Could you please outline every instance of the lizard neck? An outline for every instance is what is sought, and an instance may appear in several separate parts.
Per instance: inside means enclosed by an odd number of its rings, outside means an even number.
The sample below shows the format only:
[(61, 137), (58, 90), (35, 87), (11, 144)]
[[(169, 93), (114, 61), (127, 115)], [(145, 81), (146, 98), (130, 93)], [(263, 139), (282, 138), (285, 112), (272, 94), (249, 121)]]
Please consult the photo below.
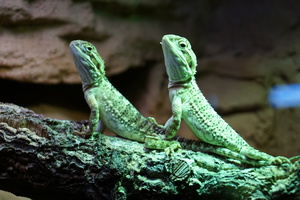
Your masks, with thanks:
[(168, 88), (170, 89), (177, 88), (175, 89), (182, 88), (187, 88), (191, 87), (193, 80), (195, 79), (194, 76), (191, 76), (190, 78), (184, 81), (175, 81), (169, 80)]
[(98, 79), (93, 82), (89, 82), (89, 83), (82, 82), (82, 86), (83, 92), (85, 92), (89, 89), (92, 88), (97, 87), (102, 83), (103, 79), (104, 78), (99, 77)]

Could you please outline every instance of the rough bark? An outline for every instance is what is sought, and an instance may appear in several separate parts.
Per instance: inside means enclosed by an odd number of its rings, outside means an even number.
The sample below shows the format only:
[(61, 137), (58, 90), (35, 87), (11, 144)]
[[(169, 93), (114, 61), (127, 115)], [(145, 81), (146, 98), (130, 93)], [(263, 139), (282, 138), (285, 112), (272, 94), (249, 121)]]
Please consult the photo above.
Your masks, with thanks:
[(98, 141), (88, 139), (73, 135), (74, 130), (79, 130), (83, 123), (46, 118), (27, 109), (11, 104), (0, 103), (0, 184), (11, 183), (18, 185), (25, 183), (46, 191), (65, 191), (78, 197), (88, 199), (198, 199), (300, 199), (300, 160), (293, 159), (293, 164), (280, 166), (266, 166), (257, 168), (239, 164), (218, 156), (182, 149), (168, 156), (164, 151), (148, 150), (140, 143), (116, 137), (100, 135)]

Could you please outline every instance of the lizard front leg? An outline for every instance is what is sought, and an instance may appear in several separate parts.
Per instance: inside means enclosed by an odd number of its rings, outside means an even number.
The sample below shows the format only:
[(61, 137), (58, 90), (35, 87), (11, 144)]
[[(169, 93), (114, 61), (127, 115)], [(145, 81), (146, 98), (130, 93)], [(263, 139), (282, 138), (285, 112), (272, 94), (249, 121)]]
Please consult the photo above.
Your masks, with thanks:
[(101, 131), (101, 129), (104, 130), (104, 124), (100, 120), (100, 116), (98, 103), (94, 95), (91, 90), (87, 90), (85, 93), (85, 99), (91, 111), (90, 114), (88, 126), (88, 130), (87, 130), (83, 132), (77, 132), (74, 134), (83, 135), (93, 135), (97, 130), (97, 129)]
[[(100, 117), (99, 106), (94, 94), (93, 94), (92, 90), (90, 90), (85, 92), (85, 98), (87, 103), (90, 108), (91, 112), (90, 111), (89, 124), (89, 128), (87, 132), (86, 131), (87, 135), (92, 135), (97, 131), (97, 127), (99, 129), (103, 129), (103, 124), (100, 120)], [(99, 128), (98, 126), (99, 124)]]
[(182, 102), (180, 97), (175, 97), (172, 102), (172, 111), (173, 115), (166, 123), (164, 127), (166, 131), (166, 138), (168, 139), (172, 139), (177, 133), (180, 127), (181, 120), (182, 116)]
[(89, 134), (93, 136), (90, 137), (91, 140), (96, 140), (99, 136), (99, 134), (103, 133), (106, 127), (104, 123), (103, 124), (103, 120), (100, 119), (97, 125), (96, 126), (95, 130), (91, 130), (93, 131)]

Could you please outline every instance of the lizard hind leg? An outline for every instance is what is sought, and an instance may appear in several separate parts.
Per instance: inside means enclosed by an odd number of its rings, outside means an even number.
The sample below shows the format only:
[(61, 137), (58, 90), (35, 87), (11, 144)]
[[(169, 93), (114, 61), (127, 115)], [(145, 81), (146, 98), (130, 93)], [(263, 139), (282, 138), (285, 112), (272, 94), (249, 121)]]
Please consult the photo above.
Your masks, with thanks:
[(232, 162), (242, 164), (240, 163), (245, 163), (249, 164), (253, 166), (262, 166), (267, 165), (270, 163), (267, 161), (258, 161), (254, 159), (249, 158), (249, 157), (236, 152), (226, 148), (220, 147), (213, 147), (215, 148), (210, 148), (209, 151), (210, 152), (214, 153), (218, 155), (224, 156), (228, 158), (228, 160)]
[(248, 146), (243, 146), (240, 151), (240, 155), (241, 154), (255, 160), (264, 161), (269, 161), (270, 163), (271, 164), (280, 165), (284, 163), (288, 163), (289, 164), (291, 163), (289, 159), (285, 157), (281, 156), (275, 157), (263, 152), (261, 152), (255, 149), (249, 145), (250, 146), (246, 145)]

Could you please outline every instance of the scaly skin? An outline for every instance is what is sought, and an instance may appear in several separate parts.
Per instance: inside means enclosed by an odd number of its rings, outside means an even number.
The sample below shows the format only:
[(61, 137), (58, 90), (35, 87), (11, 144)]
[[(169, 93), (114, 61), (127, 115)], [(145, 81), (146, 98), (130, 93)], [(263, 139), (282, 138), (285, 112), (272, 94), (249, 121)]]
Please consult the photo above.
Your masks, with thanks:
[(162, 46), (165, 60), (166, 70), (169, 77), (169, 95), (172, 107), (173, 116), (169, 119), (165, 125), (166, 133), (168, 139), (173, 138), (179, 129), (181, 120), (183, 118), (189, 127), (196, 136), (203, 141), (210, 144), (226, 148), (232, 151), (255, 160), (274, 164), (291, 163), (286, 157), (275, 157), (257, 150), (252, 147), (217, 114), (204, 97), (197, 84), (194, 76), (196, 72), (197, 59), (188, 40), (185, 38), (175, 35), (165, 35), (162, 39)]
[(135, 107), (123, 96), (114, 88), (105, 76), (104, 62), (99, 55), (95, 47), (90, 43), (83, 41), (78, 40), (71, 42), (70, 49), (76, 66), (81, 77), (85, 99), (91, 110), (88, 128), (88, 130), (84, 132), (78, 132), (75, 134), (86, 135), (92, 135), (92, 139), (99, 132), (103, 132), (105, 127), (107, 127), (116, 134), (120, 136), (128, 139), (145, 143), (145, 147), (151, 149), (164, 149), (167, 154), (171, 154), (175, 149), (180, 148), (180, 144), (183, 148), (195, 151), (200, 151), (208, 153), (212, 153), (224, 156), (256, 166), (264, 165), (268, 165), (268, 162), (263, 162), (259, 163), (242, 155), (225, 148), (207, 144), (202, 142), (199, 142), (178, 137), (174, 137), (172, 141), (165, 140), (165, 131), (162, 126), (158, 125), (154, 118), (146, 118), (141, 115)]
[(83, 90), (85, 99), (91, 110), (89, 121), (89, 129), (85, 132), (79, 134), (95, 136), (98, 131), (103, 132), (105, 127), (107, 127), (112, 131), (121, 137), (140, 142), (143, 142), (147, 148), (156, 149), (164, 149), (168, 148), (167, 151), (172, 151), (180, 146), (177, 141), (171, 141), (163, 140), (162, 136), (164, 136), (164, 129), (155, 123), (153, 118), (146, 118), (140, 114), (137, 110), (119, 91), (115, 89), (105, 76), (104, 62), (93, 45), (89, 42), (78, 40), (70, 42), (70, 50), (75, 64), (82, 80)]

